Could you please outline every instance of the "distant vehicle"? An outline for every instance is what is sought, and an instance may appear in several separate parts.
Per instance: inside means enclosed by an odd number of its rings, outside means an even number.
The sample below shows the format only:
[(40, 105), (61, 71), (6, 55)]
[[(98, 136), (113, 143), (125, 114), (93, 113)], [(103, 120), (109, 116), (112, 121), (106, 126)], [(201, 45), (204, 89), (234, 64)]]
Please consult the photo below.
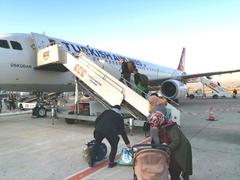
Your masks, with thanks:
[(36, 106), (36, 102), (37, 98), (36, 96), (23, 96), (18, 98), (17, 107), (18, 108), (22, 110), (32, 109)]
[(18, 102), (18, 108), (22, 110), (25, 110), (32, 109), (36, 106), (37, 102), (28, 103), (26, 102)]
[(207, 98), (211, 98), (216, 99), (220, 97), (226, 98), (225, 97), (229, 98), (232, 97), (230, 93), (229, 93), (223, 88), (221, 86), (219, 82), (217, 83), (214, 82), (209, 79), (202, 77), (201, 77), (196, 80), (195, 78), (195, 82), (201, 82), (203, 85), (208, 87), (212, 89), (213, 90), (212, 93), (209, 93), (205, 94), (202, 89), (199, 89), (193, 93), (188, 95), (189, 98), (192, 99), (196, 97)]
[(197, 89), (195, 92), (191, 93), (190, 92), (188, 96), (190, 99), (199, 98), (210, 98), (217, 99), (221, 97), (225, 98), (226, 97), (222, 96), (218, 93), (213, 91), (212, 93), (204, 93), (202, 89)]
[[(18, 99), (17, 107), (22, 110), (31, 109), (33, 109), (36, 105), (39, 97), (35, 96), (36, 95), (32, 96), (28, 95), (30, 96), (23, 96)], [(49, 103), (48, 101), (57, 96), (58, 96), (59, 93), (53, 92), (51, 93), (50, 93), (43, 95), (45, 99), (43, 103), (45, 106), (50, 104)]]
[(198, 98), (202, 98), (206, 97), (206, 94), (201, 91), (203, 90), (200, 89), (198, 89), (192, 93), (189, 93), (188, 96), (190, 99)]

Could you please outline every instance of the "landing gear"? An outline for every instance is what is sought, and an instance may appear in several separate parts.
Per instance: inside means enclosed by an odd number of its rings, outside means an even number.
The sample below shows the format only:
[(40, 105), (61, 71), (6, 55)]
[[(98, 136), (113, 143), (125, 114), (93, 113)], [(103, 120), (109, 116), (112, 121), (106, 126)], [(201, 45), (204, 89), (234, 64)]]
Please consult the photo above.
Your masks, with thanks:
[(47, 115), (46, 110), (44, 107), (40, 107), (38, 110), (38, 117), (46, 117), (46, 113)]
[(194, 95), (192, 94), (190, 94), (189, 97), (190, 99), (194, 99)]
[(40, 118), (45, 117), (46, 117), (47, 113), (46, 107), (45, 109), (44, 106), (41, 104), (37, 104), (36, 106), (32, 111), (32, 115), (38, 117), (42, 117)]

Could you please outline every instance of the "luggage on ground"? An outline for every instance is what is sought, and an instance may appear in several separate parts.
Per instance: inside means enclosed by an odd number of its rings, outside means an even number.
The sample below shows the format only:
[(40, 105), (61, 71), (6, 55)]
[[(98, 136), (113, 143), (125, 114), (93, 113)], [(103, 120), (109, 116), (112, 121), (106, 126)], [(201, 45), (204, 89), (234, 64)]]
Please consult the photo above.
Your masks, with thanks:
[(130, 166), (133, 164), (132, 149), (127, 148), (123, 148), (121, 151), (120, 158), (117, 162), (117, 164), (121, 165)]
[[(91, 160), (92, 150), (95, 143), (95, 140), (93, 140), (87, 143), (85, 148), (83, 150), (83, 156), (85, 160), (89, 163)], [(96, 161), (100, 161), (106, 158), (107, 150), (107, 146), (103, 143), (101, 143), (99, 147), (99, 151), (97, 152)]]

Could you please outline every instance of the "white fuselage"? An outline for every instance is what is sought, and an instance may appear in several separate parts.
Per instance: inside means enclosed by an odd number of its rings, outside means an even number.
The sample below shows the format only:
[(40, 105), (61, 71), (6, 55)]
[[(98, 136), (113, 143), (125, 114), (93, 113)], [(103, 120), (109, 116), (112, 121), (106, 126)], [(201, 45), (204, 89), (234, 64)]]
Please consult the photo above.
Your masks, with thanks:
[[(19, 34), (16, 33), (12, 34), (0, 34), (0, 89), (16, 91), (74, 91), (74, 75), (70, 72), (61, 72), (37, 70), (33, 68), (36, 67), (36, 50), (32, 35), (30, 34)], [(92, 56), (93, 62), (94, 62), (101, 67), (117, 78), (120, 78), (121, 72), (121, 67), (119, 63), (119, 59), (120, 55), (115, 54), (89, 47), (63, 40), (49, 37), (47, 38), (52, 41), (59, 44), (68, 51), (72, 53), (78, 53), (82, 51)], [(146, 74), (150, 80), (153, 79), (165, 78), (180, 75), (183, 73), (175, 69), (159, 66), (159, 65), (137, 60), (131, 58), (125, 57), (128, 60), (132, 60), (135, 62), (136, 66), (140, 73)], [(21, 45), (22, 49), (14, 49), (14, 43), (18, 42)], [(5, 46), (6, 41), (10, 47)]]

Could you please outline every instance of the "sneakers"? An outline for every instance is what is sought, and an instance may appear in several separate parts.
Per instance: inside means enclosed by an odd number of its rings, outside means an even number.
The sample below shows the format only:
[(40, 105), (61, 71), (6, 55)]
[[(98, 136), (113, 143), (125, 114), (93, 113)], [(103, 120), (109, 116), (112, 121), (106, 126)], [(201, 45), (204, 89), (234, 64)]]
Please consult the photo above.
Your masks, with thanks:
[(116, 162), (109, 162), (109, 163), (108, 167), (111, 168), (115, 167), (117, 164)]

